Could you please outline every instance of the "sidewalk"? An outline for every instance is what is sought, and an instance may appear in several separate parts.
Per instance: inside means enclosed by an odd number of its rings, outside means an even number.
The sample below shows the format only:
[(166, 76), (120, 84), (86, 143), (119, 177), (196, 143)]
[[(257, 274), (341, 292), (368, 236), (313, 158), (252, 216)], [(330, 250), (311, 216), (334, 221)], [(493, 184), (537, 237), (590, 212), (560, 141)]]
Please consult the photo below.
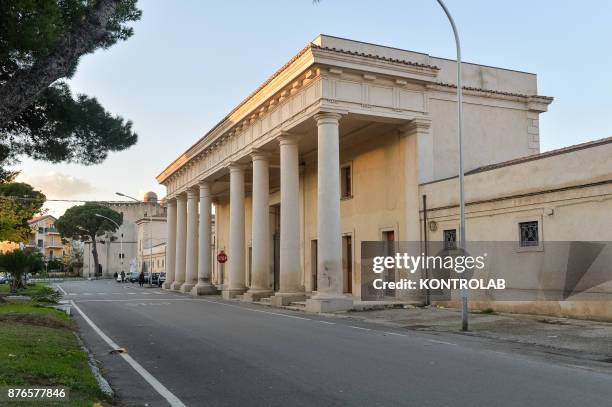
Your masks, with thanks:
[(460, 310), (434, 307), (421, 308), (409, 306), (405, 308), (344, 313), (344, 317), (390, 326), (422, 331), (454, 333), (474, 336), (515, 343), (534, 345), (543, 348), (547, 352), (600, 362), (612, 363), (612, 323), (571, 319), (534, 315), (483, 313), (469, 313), (470, 331), (466, 333), (460, 332), (461, 316)]

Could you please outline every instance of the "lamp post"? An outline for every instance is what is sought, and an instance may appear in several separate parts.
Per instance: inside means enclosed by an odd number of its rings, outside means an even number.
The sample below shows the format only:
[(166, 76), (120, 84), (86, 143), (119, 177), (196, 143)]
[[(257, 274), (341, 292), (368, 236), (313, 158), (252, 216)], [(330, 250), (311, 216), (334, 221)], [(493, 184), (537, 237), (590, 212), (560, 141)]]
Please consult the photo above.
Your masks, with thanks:
[[(123, 233), (121, 233), (120, 236), (120, 259), (121, 272), (124, 272), (124, 264), (123, 243)], [(111, 222), (117, 227), (117, 231), (120, 227), (121, 226), (119, 224), (113, 220), (105, 216), (96, 213), (95, 216), (98, 217), (102, 218)], [(109, 248), (110, 246), (110, 241), (109, 243)]]
[[(451, 25), (456, 43), (457, 65), (457, 104), (458, 126), (459, 160), (459, 196), (460, 218), (460, 247), (464, 254), (465, 248), (465, 241), (466, 237), (465, 228), (465, 210), (464, 187), (464, 173), (463, 150), (463, 129), (462, 84), (461, 53), (460, 42), (457, 29), (453, 19), (449, 11), (442, 0), (437, 0), (447, 17)], [(462, 331), (468, 331), (468, 301), (467, 290), (463, 289), (461, 293), (462, 301)]]
[[(153, 238), (152, 234), (153, 222), (153, 216), (149, 214), (149, 234), (150, 248), (149, 271), (149, 287), (152, 287), (152, 279), (153, 259)], [(133, 200), (137, 202), (144, 202), (135, 198), (120, 192), (115, 192), (116, 195), (128, 198)], [(143, 264), (144, 262), (144, 254), (143, 256)]]

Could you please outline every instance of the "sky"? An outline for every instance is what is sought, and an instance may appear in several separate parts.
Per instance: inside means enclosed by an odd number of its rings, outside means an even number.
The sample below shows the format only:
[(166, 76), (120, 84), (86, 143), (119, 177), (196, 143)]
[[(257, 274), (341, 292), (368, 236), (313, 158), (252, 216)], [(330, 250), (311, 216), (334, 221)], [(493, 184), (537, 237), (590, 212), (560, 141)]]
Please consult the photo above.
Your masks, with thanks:
[[(14, 168), (21, 170), (18, 180), (28, 182), (44, 192), (49, 199), (120, 200), (116, 191), (140, 198), (147, 191), (154, 191), (162, 198), (166, 190), (154, 178), (173, 160), (204, 134), (273, 73), (320, 33), (417, 51), (451, 59), (456, 58), (454, 41), (449, 23), (435, 0), (398, 0), (378, 1), (321, 0), (317, 5), (310, 0), (259, 1), (139, 0), (138, 4), (143, 13), (142, 19), (133, 25), (135, 33), (129, 40), (82, 58), (76, 74), (70, 81), (72, 92), (96, 97), (108, 111), (131, 121), (139, 137), (138, 143), (126, 151), (113, 153), (102, 164), (91, 166), (46, 163), (25, 159)], [(607, 0), (584, 0), (580, 2), (565, 0), (445, 0), (459, 29), (463, 61), (537, 73), (539, 94), (556, 97), (548, 112), (541, 115), (540, 128), (541, 151), (545, 151), (590, 140), (612, 136), (612, 77), (612, 23), (612, 2)], [(57, 216), (74, 203), (46, 202), (50, 213)]]

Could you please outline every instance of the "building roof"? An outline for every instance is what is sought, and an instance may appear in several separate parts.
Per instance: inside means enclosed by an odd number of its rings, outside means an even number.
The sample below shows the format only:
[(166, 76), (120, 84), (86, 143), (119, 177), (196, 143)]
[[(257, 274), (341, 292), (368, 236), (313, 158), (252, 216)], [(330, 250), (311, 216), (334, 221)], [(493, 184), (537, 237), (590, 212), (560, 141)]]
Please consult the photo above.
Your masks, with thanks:
[(518, 164), (541, 159), (563, 154), (565, 154), (584, 149), (591, 148), (607, 144), (612, 143), (612, 137), (609, 137), (586, 142), (548, 151), (542, 153), (514, 159), (484, 166), (474, 169), (465, 173), (467, 175), (491, 170), (499, 168)]
[(28, 224), (33, 224), (48, 218), (52, 218), (54, 221), (58, 219), (51, 215), (46, 214), (48, 215), (43, 215), (34, 217), (28, 221)]
[[(427, 69), (435, 71), (440, 71), (439, 67), (421, 62), (411, 61), (408, 56), (399, 58), (383, 54), (383, 50), (395, 50), (429, 58), (429, 54), (417, 52), (375, 44), (368, 43), (321, 34), (311, 41), (292, 58), (275, 72), (237, 105), (223, 118), (200, 137), (177, 158), (167, 165), (156, 178), (158, 182), (163, 183), (181, 167), (197, 155), (198, 146), (217, 131), (226, 131), (242, 120), (230, 121), (231, 117), (243, 106), (253, 99), (303, 55), (312, 50), (320, 50), (374, 59), (411, 66), (418, 69)], [(370, 45), (380, 49), (380, 53), (362, 52), (353, 49), (341, 48), (342, 41)], [(536, 96), (523, 94), (470, 87), (463, 87), (469, 91), (479, 91), (497, 95), (525, 97)], [(339, 46), (329, 47), (316, 42), (324, 38), (340, 40)], [(457, 87), (454, 85), (438, 81), (433, 84), (445, 87)], [(552, 98), (537, 96), (544, 99), (550, 103)], [(466, 64), (482, 66), (484, 65), (462, 62)], [(514, 71), (502, 68), (495, 68), (510, 71)]]

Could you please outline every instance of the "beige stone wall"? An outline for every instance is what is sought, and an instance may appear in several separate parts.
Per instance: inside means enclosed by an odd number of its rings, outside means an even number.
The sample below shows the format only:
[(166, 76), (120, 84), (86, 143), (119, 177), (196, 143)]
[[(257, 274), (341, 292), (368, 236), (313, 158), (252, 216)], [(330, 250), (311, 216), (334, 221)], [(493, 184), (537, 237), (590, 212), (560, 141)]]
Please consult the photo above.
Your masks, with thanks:
[[(503, 255), (503, 261), (496, 264), (494, 274), (506, 276), (511, 290), (537, 290), (543, 287), (563, 286), (568, 266), (568, 252), (555, 242), (578, 241), (612, 241), (612, 182), (612, 163), (607, 159), (612, 151), (612, 144), (606, 143), (538, 159), (500, 167), (466, 176), (466, 229), (468, 241), (505, 241), (519, 243), (518, 223), (524, 221), (538, 221), (542, 247), (534, 251), (515, 250)], [(612, 284), (608, 282), (593, 287), (564, 301), (498, 301), (476, 300), (470, 305), (475, 308), (492, 308), (499, 311), (518, 312), (608, 320), (612, 320), (612, 311), (608, 304), (612, 297)], [(422, 185), (420, 193), (428, 195), (428, 222), (434, 221), (438, 230), (428, 232), (430, 241), (441, 241), (445, 229), (458, 229), (457, 179)], [(605, 249), (589, 271), (597, 270), (604, 275), (612, 275), (612, 253)]]

